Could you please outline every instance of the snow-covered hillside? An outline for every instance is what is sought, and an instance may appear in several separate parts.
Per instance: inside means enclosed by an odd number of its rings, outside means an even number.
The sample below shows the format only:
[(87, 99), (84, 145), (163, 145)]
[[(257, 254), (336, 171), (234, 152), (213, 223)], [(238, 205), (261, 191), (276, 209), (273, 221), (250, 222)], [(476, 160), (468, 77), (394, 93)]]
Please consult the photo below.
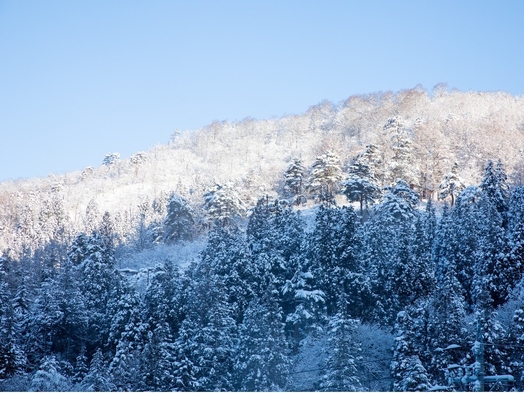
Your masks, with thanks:
[[(204, 193), (216, 184), (231, 184), (245, 203), (252, 207), (262, 195), (284, 196), (284, 172), (295, 157), (308, 169), (316, 157), (330, 150), (340, 158), (345, 177), (351, 162), (371, 144), (378, 146), (381, 163), (376, 169), (381, 186), (393, 184), (398, 176), (403, 176), (426, 194), (432, 192), (435, 200), (443, 177), (457, 162), (458, 174), (466, 184), (478, 184), (486, 160), (502, 158), (511, 179), (521, 185), (524, 162), (524, 99), (503, 93), (449, 92), (437, 89), (430, 94), (419, 88), (394, 93), (387, 92), (352, 97), (336, 105), (326, 101), (312, 107), (304, 114), (264, 120), (245, 119), (239, 122), (217, 122), (197, 130), (177, 131), (171, 137), (169, 144), (161, 145), (122, 160), (117, 159), (118, 155), (108, 155), (104, 165), (46, 178), (9, 181), (0, 184), (0, 222), (2, 234), (0, 248), (20, 250), (16, 240), (23, 236), (20, 229), (26, 224), (34, 232), (42, 231), (39, 216), (53, 200), (60, 202), (74, 234), (85, 230), (86, 212), (89, 204), (96, 206), (100, 218), (105, 211), (119, 217), (122, 235), (137, 224), (140, 204), (153, 204), (156, 199), (165, 202), (172, 192), (185, 197), (197, 210), (202, 207)], [(399, 171), (400, 160), (409, 163), (410, 173)], [(408, 143), (404, 150), (399, 150), (399, 144)], [(47, 234), (33, 234), (32, 236), (47, 238)]]
[(103, 391), (175, 391), (383, 390), (416, 391), (439, 389), (465, 391), (484, 385), (491, 390), (523, 389), (524, 354), (524, 99), (501, 93), (464, 93), (438, 88), (430, 94), (419, 88), (399, 92), (356, 96), (336, 105), (325, 101), (301, 114), (275, 119), (216, 122), (201, 129), (174, 133), (169, 143), (121, 160), (116, 152), (106, 155), (101, 166), (63, 175), (0, 183), (0, 390)]

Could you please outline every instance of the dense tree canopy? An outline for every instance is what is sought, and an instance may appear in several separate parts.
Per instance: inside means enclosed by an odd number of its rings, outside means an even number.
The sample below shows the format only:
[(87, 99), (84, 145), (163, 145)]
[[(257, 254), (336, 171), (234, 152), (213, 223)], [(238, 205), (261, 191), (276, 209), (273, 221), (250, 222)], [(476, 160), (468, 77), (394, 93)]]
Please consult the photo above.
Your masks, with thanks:
[[(524, 192), (497, 158), (499, 151), (508, 151), (508, 168), (514, 172), (523, 116), (519, 98), (468, 95), (467, 105), (460, 93), (440, 93), (431, 98), (417, 89), (400, 94), (354, 97), (336, 107), (327, 103), (311, 108), (307, 115), (265, 121), (219, 122), (195, 133), (177, 133), (176, 142), (121, 161), (109, 154), (101, 168), (35, 181), (0, 185), (0, 390), (134, 391), (299, 390), (472, 390), (481, 385), (492, 390), (523, 389), (524, 341)], [(479, 140), (479, 131), (496, 130), (489, 141)]]

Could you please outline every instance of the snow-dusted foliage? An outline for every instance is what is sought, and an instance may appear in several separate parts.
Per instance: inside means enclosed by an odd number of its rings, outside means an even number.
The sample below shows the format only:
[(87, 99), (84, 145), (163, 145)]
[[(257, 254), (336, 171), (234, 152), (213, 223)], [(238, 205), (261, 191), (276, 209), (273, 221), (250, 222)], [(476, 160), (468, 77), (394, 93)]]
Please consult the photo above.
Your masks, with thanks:
[(300, 205), (306, 201), (306, 197), (304, 195), (306, 169), (303, 165), (300, 159), (295, 158), (292, 163), (288, 167), (284, 175), (285, 179), (285, 187), (284, 187), (286, 194), (290, 196), (293, 200), (296, 205)]
[(216, 122), (199, 130), (176, 132), (171, 143), (118, 161), (113, 154), (102, 166), (60, 176), (0, 183), (0, 390), (134, 391), (329, 390), (470, 390), (477, 387), (494, 390), (522, 390), (524, 357), (524, 191), (498, 158), (504, 152), (507, 168), (518, 168), (524, 118), (524, 100), (500, 93), (483, 94), (436, 91), (431, 97), (419, 88), (401, 92), (353, 97), (336, 106), (326, 101), (300, 115), (262, 121)]
[(331, 202), (334, 198), (334, 194), (339, 190), (339, 184), (343, 178), (340, 159), (337, 154), (328, 151), (316, 158), (311, 167), (310, 174), (307, 185), (308, 191), (321, 201)]
[(285, 334), (282, 311), (277, 301), (278, 293), (271, 287), (261, 299), (254, 299), (246, 311), (245, 319), (240, 327), (239, 337), (241, 349), (234, 368), (237, 379), (238, 388), (243, 391), (277, 391), (286, 390), (288, 382), (291, 360), (289, 356)]
[(164, 241), (169, 242), (175, 242), (179, 240), (186, 240), (190, 239), (194, 232), (195, 218), (195, 213), (187, 201), (181, 197), (173, 194), (170, 199), (167, 206), (167, 215), (164, 224)]
[(412, 133), (407, 129), (403, 119), (398, 116), (389, 119), (382, 129), (390, 139), (390, 147), (391, 153), (386, 168), (386, 179), (389, 179), (389, 184), (394, 184), (398, 179), (402, 179), (408, 183), (418, 185), (419, 179), (419, 169), (415, 163), (413, 151)]
[(462, 191), (465, 187), (463, 180), (459, 177), (458, 172), (458, 164), (455, 162), (450, 172), (447, 173), (443, 176), (442, 181), (439, 186), (439, 190), (438, 199), (445, 199), (449, 196), (451, 200), (451, 206), (453, 206), (455, 199)]
[(108, 153), (104, 158), (102, 163), (104, 164), (102, 165), (110, 166), (115, 164), (120, 161), (120, 153)]
[(420, 359), (421, 349), (418, 344), (416, 334), (416, 319), (417, 315), (421, 310), (414, 307), (408, 307), (403, 311), (399, 312), (395, 328), (396, 332), (394, 352), (394, 359), (391, 365), (393, 380), (393, 391), (428, 391), (431, 386), (428, 374)]
[(357, 325), (357, 321), (349, 317), (347, 309), (347, 301), (346, 296), (340, 296), (339, 303), (337, 309), (339, 310), (330, 320), (328, 327), (328, 349), (329, 353), (326, 365), (328, 371), (321, 382), (321, 386), (324, 390), (331, 391), (361, 391), (361, 385), (357, 365), (360, 359), (360, 347), (354, 336)]
[(54, 355), (43, 358), (42, 363), (31, 380), (30, 391), (69, 391), (71, 386), (69, 380), (61, 373), (60, 366)]
[(376, 173), (376, 161), (373, 156), (376, 156), (375, 146), (371, 145), (366, 147), (365, 151), (359, 154), (349, 168), (349, 175), (343, 183), (343, 191), (349, 202), (359, 202), (360, 206), (360, 213), (363, 214), (363, 208), (368, 209), (368, 206), (373, 204), (381, 197), (381, 192)]
[(217, 184), (210, 190), (204, 194), (204, 208), (213, 222), (218, 225), (227, 226), (232, 225), (233, 222), (244, 215), (246, 209), (244, 203), (233, 188), (229, 185), (221, 185)]

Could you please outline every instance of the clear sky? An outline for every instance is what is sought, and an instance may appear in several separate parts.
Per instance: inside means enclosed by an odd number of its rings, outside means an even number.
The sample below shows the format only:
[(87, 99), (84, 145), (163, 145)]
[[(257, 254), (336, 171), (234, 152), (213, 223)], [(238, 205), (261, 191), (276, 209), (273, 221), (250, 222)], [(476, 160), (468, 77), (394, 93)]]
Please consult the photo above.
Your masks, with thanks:
[(249, 0), (229, 1), (121, 0), (0, 0), (0, 180), (45, 176), (100, 165), (106, 153), (119, 152), (123, 158), (160, 143), (166, 143), (175, 129), (194, 129), (217, 120), (241, 120), (246, 117), (263, 118), (305, 112), (308, 107), (325, 99), (338, 102), (352, 95), (411, 88), (419, 84), (430, 90), (440, 82), (463, 91), (506, 91), (515, 95), (524, 95), (524, 0), (409, 1)]

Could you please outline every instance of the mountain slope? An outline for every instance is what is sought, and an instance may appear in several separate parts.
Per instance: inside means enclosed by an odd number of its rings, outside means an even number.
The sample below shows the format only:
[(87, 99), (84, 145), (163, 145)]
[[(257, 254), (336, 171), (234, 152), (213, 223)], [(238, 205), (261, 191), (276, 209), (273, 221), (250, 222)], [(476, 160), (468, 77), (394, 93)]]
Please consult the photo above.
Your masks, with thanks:
[(308, 109), (307, 113), (262, 120), (247, 119), (237, 122), (216, 122), (200, 129), (173, 133), (169, 144), (161, 145), (123, 160), (75, 172), (44, 178), (2, 182), (0, 186), (1, 249), (20, 249), (20, 230), (25, 224), (27, 232), (38, 231), (43, 210), (53, 201), (57, 202), (68, 216), (72, 233), (86, 230), (88, 205), (95, 206), (99, 213), (96, 219), (100, 220), (104, 211), (120, 217), (122, 235), (137, 224), (140, 204), (151, 205), (155, 199), (165, 202), (171, 192), (182, 195), (197, 209), (203, 204), (202, 195), (216, 183), (230, 183), (247, 204), (253, 206), (260, 196), (283, 194), (283, 173), (293, 158), (299, 157), (307, 168), (317, 156), (327, 151), (334, 151), (340, 158), (345, 169), (369, 143), (378, 146), (382, 160), (382, 187), (392, 183), (387, 166), (395, 157), (395, 141), (391, 129), (386, 126), (394, 119), (409, 139), (414, 167), (417, 171), (414, 185), (435, 191), (444, 176), (457, 161), (459, 173), (466, 184), (476, 184), (487, 160), (502, 158), (510, 178), (520, 183), (520, 172), (514, 169), (523, 166), (524, 132), (524, 99), (500, 92), (489, 93), (448, 91), (442, 86), (430, 93), (419, 87), (394, 93), (390, 92), (354, 96), (338, 104), (325, 101)]

